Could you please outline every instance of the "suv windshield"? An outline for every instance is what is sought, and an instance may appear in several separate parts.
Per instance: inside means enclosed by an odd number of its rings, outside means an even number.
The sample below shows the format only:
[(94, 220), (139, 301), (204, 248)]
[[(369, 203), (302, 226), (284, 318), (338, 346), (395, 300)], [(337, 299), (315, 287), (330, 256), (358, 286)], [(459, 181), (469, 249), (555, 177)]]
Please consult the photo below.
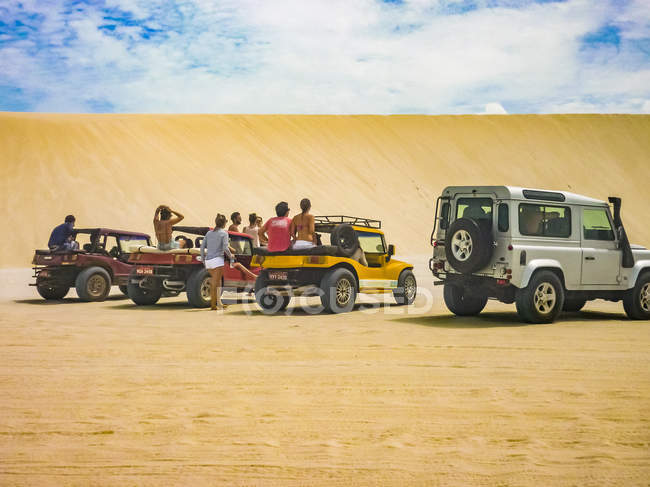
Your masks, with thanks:
[(457, 202), (457, 207), (456, 219), (461, 218), (467, 218), (476, 220), (481, 219), (492, 221), (492, 212), (493, 202), (491, 198), (459, 198)]

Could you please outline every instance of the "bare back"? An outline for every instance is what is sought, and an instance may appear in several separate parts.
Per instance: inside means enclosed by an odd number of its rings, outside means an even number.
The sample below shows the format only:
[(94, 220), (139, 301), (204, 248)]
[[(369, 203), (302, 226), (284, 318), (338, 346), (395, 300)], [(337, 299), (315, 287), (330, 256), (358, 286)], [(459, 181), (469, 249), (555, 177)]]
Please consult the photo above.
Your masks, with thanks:
[(310, 242), (314, 242), (315, 225), (314, 224), (314, 215), (301, 213), (293, 217), (290, 231), (291, 235), (295, 237), (296, 240), (302, 240)]

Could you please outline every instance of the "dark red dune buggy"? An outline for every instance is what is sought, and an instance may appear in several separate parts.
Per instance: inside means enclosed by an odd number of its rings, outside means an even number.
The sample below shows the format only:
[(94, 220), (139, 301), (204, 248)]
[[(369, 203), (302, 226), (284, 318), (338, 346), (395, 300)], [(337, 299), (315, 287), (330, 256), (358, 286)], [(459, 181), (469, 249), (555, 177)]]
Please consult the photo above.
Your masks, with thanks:
[[(197, 236), (192, 243), (193, 247), (163, 251), (145, 245), (137, 249), (133, 248), (128, 262), (134, 266), (128, 281), (128, 295), (135, 304), (142, 305), (153, 305), (163, 296), (175, 296), (186, 291), (188, 303), (193, 307), (202, 308), (210, 306), (210, 276), (200, 259), (199, 250), (202, 238), (211, 229), (204, 227), (174, 226), (173, 231), (177, 234), (192, 235)], [(229, 231), (230, 245), (234, 250), (236, 260), (255, 274), (259, 274), (260, 267), (251, 267), (252, 253), (252, 239), (250, 235)], [(235, 292), (250, 291), (254, 288), (255, 280), (245, 275), (240, 271), (232, 267), (226, 258), (222, 289)]]

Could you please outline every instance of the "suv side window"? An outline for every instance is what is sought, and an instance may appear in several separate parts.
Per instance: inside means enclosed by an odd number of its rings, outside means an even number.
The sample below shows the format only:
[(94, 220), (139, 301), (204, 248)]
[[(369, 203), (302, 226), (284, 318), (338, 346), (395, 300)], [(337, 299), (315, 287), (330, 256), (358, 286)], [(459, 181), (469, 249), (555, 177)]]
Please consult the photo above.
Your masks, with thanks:
[(492, 212), (493, 202), (491, 198), (459, 198), (457, 201), (457, 207), (456, 219), (461, 218), (467, 218), (476, 220), (481, 219), (492, 221)]
[(521, 203), (519, 206), (519, 230), (522, 235), (531, 236), (540, 236), (564, 238), (570, 237), (571, 233), (571, 213), (568, 207), (542, 205), (538, 204)]
[(509, 229), (509, 207), (507, 203), (500, 203), (498, 206), (498, 216), (497, 214), (498, 222), (498, 228), (499, 232), (507, 232)]
[(615, 239), (613, 230), (606, 209), (585, 208), (583, 210), (583, 231), (584, 239), (589, 240), (599, 240), (612, 241)]

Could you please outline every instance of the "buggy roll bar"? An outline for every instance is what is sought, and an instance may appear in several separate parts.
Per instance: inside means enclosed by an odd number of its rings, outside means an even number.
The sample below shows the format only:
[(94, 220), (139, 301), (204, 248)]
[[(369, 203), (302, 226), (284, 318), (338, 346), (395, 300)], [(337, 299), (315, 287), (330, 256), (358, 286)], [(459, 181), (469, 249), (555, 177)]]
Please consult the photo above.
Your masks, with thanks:
[(346, 224), (370, 228), (377, 229), (381, 229), (381, 221), (367, 218), (342, 215), (326, 215), (324, 216), (314, 216), (314, 220), (316, 225), (328, 227), (340, 224)]

